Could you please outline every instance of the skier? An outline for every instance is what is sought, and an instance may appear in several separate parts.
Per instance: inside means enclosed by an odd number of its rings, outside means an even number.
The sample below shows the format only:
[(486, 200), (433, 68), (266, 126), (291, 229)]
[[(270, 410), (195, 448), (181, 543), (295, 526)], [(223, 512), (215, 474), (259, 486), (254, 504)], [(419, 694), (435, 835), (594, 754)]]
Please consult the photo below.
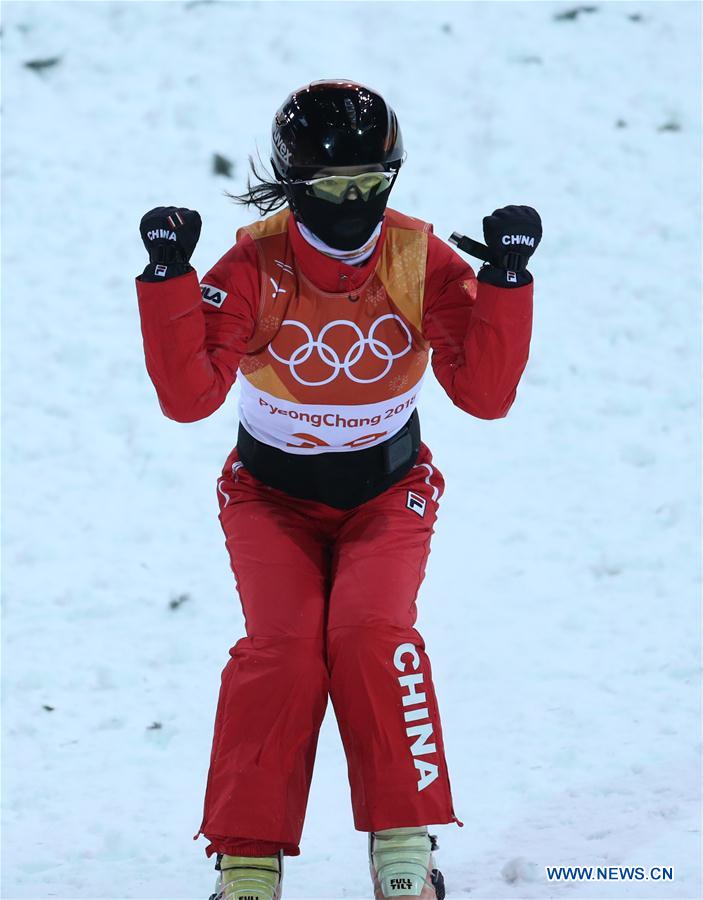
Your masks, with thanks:
[(355, 828), (367, 833), (375, 898), (442, 898), (445, 888), (432, 856), (436, 844), (426, 825), (456, 822), (429, 657), (413, 623), (444, 480), (421, 438), (416, 404), (431, 349), (434, 374), (455, 405), (480, 419), (506, 416), (528, 358), (532, 315), (532, 277), (524, 266), (541, 239), (541, 219), (530, 206), (507, 206), (482, 220), (490, 260), (477, 274), (424, 223), (386, 206), (405, 156), (397, 116), (379, 93), (355, 82), (328, 80), (309, 84), (288, 96), (272, 122), (272, 177), (252, 167), (256, 180), (238, 200), (271, 215), (238, 231), (236, 243), (199, 282), (189, 262), (202, 229), (199, 213), (182, 207), (159, 207), (145, 214), (139, 228), (150, 258), (137, 286), (147, 368), (165, 415), (182, 423), (206, 418), (221, 405), (239, 372), (239, 434), (217, 484), (220, 518), (246, 622), (246, 636), (234, 645), (222, 677), (201, 829), (219, 871), (215, 900), (274, 900), (280, 896), (283, 855), (298, 855), (318, 735), (329, 695), (332, 700), (348, 764)]

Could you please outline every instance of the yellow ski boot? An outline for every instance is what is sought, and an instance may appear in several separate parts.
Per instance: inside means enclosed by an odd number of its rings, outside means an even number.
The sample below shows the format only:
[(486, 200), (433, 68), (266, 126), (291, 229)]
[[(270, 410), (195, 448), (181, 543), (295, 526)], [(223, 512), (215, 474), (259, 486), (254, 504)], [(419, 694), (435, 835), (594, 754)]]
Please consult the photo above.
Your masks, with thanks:
[(445, 890), (443, 875), (435, 866), (432, 851), (438, 849), (436, 838), (428, 834), (427, 828), (416, 826), (383, 830), (369, 835), (369, 859), (374, 888), (375, 900), (440, 900), (444, 900)]
[(223, 855), (218, 855), (216, 864), (219, 874), (214, 894), (208, 900), (280, 900), (283, 870), (283, 854), (281, 850), (276, 856), (264, 857), (242, 857)]

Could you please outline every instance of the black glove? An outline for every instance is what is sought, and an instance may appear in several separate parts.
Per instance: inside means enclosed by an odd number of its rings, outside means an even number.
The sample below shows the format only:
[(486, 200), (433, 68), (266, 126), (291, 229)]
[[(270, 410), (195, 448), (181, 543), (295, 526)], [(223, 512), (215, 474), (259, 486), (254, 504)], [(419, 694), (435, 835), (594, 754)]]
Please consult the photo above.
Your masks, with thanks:
[(530, 256), (536, 251), (542, 236), (542, 226), (540, 216), (532, 207), (511, 205), (497, 210), (483, 219), (484, 238), (490, 254), (490, 262), (481, 269), (478, 276), (479, 280), (503, 287), (518, 287), (531, 283), (532, 277), (526, 269)]
[(189, 261), (199, 238), (202, 225), (201, 217), (197, 211), (170, 206), (154, 208), (144, 215), (140, 223), (140, 233), (151, 260), (140, 277), (142, 281), (154, 282), (182, 275), (192, 270)]

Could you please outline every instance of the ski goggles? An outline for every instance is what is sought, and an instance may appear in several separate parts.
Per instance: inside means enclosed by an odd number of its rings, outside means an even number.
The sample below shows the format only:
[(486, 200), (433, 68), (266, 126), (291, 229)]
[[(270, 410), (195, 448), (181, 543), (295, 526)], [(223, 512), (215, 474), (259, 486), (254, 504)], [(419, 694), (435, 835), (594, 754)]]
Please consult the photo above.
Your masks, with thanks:
[(305, 185), (310, 195), (339, 205), (346, 200), (352, 188), (361, 200), (367, 201), (373, 194), (375, 196), (390, 190), (397, 173), (395, 172), (379, 171), (375, 172), (368, 172), (352, 176), (325, 176), (308, 180), (294, 181), (293, 184)]

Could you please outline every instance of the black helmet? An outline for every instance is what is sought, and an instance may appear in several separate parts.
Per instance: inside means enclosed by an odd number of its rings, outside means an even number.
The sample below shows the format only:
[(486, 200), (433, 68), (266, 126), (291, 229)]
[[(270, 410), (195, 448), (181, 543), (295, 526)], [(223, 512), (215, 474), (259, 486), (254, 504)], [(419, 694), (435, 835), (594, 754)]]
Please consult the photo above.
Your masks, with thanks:
[(277, 176), (281, 181), (290, 181), (311, 176), (321, 168), (381, 165), (388, 170), (399, 170), (404, 157), (402, 136), (395, 113), (379, 93), (361, 84), (343, 80), (323, 80), (314, 82), (292, 93), (278, 110), (272, 126), (272, 163)]

